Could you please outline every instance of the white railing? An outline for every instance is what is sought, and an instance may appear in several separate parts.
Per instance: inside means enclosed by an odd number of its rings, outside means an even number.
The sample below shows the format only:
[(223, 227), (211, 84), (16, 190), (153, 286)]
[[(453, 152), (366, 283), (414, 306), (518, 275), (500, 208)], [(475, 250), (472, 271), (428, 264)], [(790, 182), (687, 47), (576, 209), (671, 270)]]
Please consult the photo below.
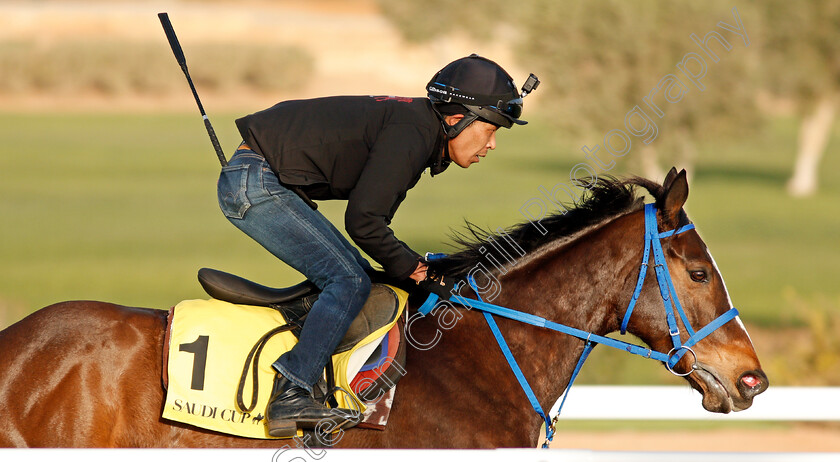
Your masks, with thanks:
[[(487, 462), (522, 462), (556, 460), (567, 462), (730, 462), (835, 462), (840, 460), (840, 453), (700, 452), (643, 452), (554, 449), (546, 451), (537, 449), (465, 450), (349, 450), (336, 449), (316, 450), (226, 450), (212, 449), (182, 450), (164, 449), (122, 450), (0, 449), (0, 461), (52, 462), (69, 458), (97, 462), (148, 462), (150, 458), (160, 460), (181, 460), (187, 458), (204, 462), (257, 461), (274, 462), (305, 462), (314, 461), (337, 462), (369, 462), (373, 460), (397, 460), (401, 462), (442, 462), (472, 460)], [(755, 398), (753, 406), (743, 412), (724, 414), (709, 413), (702, 409), (700, 394), (685, 386), (597, 386), (576, 385), (572, 388), (560, 420), (744, 420), (767, 421), (840, 421), (840, 387), (771, 387), (763, 394)]]
[[(775, 387), (771, 385), (765, 392), (755, 398), (752, 407), (744, 411), (725, 414), (707, 412), (702, 407), (700, 394), (687, 386), (608, 386), (574, 385), (571, 390), (561, 415), (560, 420), (718, 420), (728, 421), (741, 420), (768, 421), (840, 421), (840, 387)], [(552, 409), (553, 416), (556, 412), (559, 402)]]

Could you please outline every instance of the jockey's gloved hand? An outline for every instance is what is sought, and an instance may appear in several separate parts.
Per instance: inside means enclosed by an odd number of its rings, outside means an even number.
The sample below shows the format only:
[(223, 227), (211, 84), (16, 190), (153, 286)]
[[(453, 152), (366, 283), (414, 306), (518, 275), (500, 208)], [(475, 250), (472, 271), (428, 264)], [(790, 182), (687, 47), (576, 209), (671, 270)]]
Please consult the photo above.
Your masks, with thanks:
[(457, 280), (453, 278), (441, 275), (435, 275), (427, 274), (426, 279), (418, 283), (418, 286), (425, 291), (436, 294), (440, 299), (449, 300), (457, 284)]

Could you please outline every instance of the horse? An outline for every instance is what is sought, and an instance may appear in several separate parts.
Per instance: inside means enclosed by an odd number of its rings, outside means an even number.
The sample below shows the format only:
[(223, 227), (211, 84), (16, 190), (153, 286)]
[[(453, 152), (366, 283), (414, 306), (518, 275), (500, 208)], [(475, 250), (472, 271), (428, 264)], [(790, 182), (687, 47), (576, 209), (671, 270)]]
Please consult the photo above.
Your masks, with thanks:
[[(161, 357), (167, 320), (166, 310), (129, 307), (94, 301), (69, 301), (45, 307), (0, 332), (0, 402), (4, 411), (0, 424), (0, 447), (288, 447), (290, 440), (263, 440), (234, 437), (162, 419)], [(654, 199), (660, 232), (690, 223), (683, 208), (689, 192), (685, 173), (672, 169), (662, 185), (642, 178), (599, 178), (577, 204), (535, 222), (525, 222), (494, 234), (472, 227), (455, 239), (457, 252), (430, 263), (430, 271), (460, 279), (473, 275), (478, 285), (463, 285), (458, 289), (464, 297), (489, 296), (485, 288), (494, 287), (491, 301), (602, 336), (619, 330), (637, 283), (645, 233), (644, 200), (636, 192), (644, 188)], [(408, 348), (405, 375), (401, 377), (385, 431), (354, 428), (340, 431), (331, 444), (343, 448), (465, 448), (536, 447), (544, 420), (534, 413), (481, 314), (464, 306), (419, 316), (414, 302), (404, 333), (413, 346)], [(736, 318), (713, 331), (675, 364), (672, 369), (703, 395), (702, 404), (707, 411), (724, 413), (746, 409), (769, 384), (744, 325)], [(576, 361), (586, 344), (582, 339), (499, 317), (498, 324), (542, 408), (549, 409), (568, 386)], [(692, 325), (703, 326), (733, 307), (724, 281), (703, 239), (694, 229), (664, 238), (662, 245), (675, 290)], [(656, 351), (669, 351), (672, 338), (656, 283), (644, 283), (625, 329)], [(645, 270), (653, 275), (653, 263)]]

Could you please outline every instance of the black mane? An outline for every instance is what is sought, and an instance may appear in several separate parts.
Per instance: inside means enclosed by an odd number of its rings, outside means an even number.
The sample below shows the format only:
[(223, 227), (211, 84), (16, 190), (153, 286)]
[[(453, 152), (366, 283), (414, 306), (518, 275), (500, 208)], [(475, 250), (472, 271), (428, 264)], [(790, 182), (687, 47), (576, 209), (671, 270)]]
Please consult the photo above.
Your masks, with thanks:
[[(442, 259), (430, 262), (429, 266), (432, 274), (441, 274), (456, 278), (462, 278), (480, 263), (492, 272), (493, 266), (488, 261), (488, 253), (491, 249), (511, 240), (527, 255), (548, 243), (574, 234), (582, 230), (611, 218), (618, 217), (641, 207), (642, 199), (635, 194), (635, 186), (641, 186), (655, 198), (658, 207), (663, 199), (663, 190), (662, 186), (649, 180), (635, 177), (624, 180), (608, 177), (603, 177), (598, 179), (594, 186), (588, 188), (580, 202), (568, 207), (565, 213), (559, 211), (539, 221), (547, 233), (543, 234), (532, 222), (524, 222), (503, 231), (504, 235), (482, 229), (468, 222), (464, 231), (454, 235), (453, 241), (458, 250)], [(505, 264), (504, 257), (494, 256), (499, 263)], [(508, 250), (515, 259), (520, 256)]]

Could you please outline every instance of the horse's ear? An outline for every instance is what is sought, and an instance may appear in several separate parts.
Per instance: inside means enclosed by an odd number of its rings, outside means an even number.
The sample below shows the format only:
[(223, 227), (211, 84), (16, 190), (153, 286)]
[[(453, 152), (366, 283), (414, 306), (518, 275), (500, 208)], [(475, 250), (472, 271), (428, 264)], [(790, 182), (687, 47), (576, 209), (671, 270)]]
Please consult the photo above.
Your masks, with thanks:
[(663, 182), (663, 190), (668, 190), (673, 182), (673, 180), (677, 177), (678, 173), (675, 167), (672, 167), (666, 176)]
[(688, 192), (688, 188), (687, 175), (684, 169), (677, 174), (669, 181), (668, 179), (672, 176), (671, 173), (677, 171), (672, 168), (668, 175), (664, 184), (665, 190), (663, 204), (663, 211), (666, 215), (668, 220), (676, 224), (676, 220), (681, 209), (687, 200)]

